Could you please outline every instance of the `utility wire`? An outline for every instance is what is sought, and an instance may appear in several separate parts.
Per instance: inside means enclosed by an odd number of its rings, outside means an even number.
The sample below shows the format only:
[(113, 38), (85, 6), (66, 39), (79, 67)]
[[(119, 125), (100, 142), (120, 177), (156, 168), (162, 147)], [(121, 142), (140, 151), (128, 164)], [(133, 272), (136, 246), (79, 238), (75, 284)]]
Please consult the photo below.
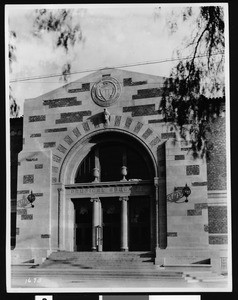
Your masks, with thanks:
[[(128, 64), (111, 67), (92, 69), (85, 70), (81, 71), (78, 71), (66, 74), (64, 75), (72, 75), (85, 73), (94, 72), (101, 70), (107, 69), (122, 68), (132, 67), (145, 65), (156, 64), (162, 63), (175, 61), (178, 60), (183, 60), (192, 59), (193, 57), (194, 56), (189, 56), (191, 57), (178, 58), (161, 60), (155, 61), (151, 61), (135, 63)], [(55, 77), (59, 77), (63, 76), (62, 72), (61, 74), (53, 74), (49, 75), (37, 76), (22, 78), (12, 80), (8, 81), (11, 83), (16, 82), (20, 82), (33, 80), (49, 78)], [(208, 54), (204, 55), (201, 55), (195, 56), (195, 58), (200, 58), (209, 56)], [(211, 56), (214, 56), (224, 54), (224, 52), (218, 52), (218, 53), (210, 55)]]

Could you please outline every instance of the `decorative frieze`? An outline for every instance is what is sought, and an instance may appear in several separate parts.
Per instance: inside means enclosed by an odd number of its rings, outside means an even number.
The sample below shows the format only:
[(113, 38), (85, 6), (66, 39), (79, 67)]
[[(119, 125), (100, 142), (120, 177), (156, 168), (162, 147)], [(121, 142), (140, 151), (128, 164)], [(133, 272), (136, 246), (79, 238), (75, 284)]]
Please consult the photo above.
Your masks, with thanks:
[(186, 175), (199, 175), (200, 173), (200, 166), (198, 165), (187, 165), (186, 168)]
[(138, 134), (143, 125), (143, 123), (139, 122), (138, 121), (134, 129), (134, 133)]
[(65, 135), (64, 141), (69, 145), (71, 145), (73, 142), (72, 138), (68, 135), (66, 137)]
[(73, 134), (78, 138), (80, 135), (81, 137), (81, 134), (77, 127), (73, 129)]
[(45, 133), (51, 133), (60, 132), (67, 131), (67, 128), (63, 127), (64, 128), (59, 128), (47, 129), (46, 128)]
[(154, 115), (158, 114), (158, 111), (155, 110), (155, 104), (150, 104), (148, 105), (143, 105), (133, 106), (123, 107), (123, 112), (130, 112), (132, 113), (132, 117), (139, 116), (145, 116)]
[(132, 118), (127, 118), (125, 124), (125, 128), (129, 129), (130, 126), (133, 120)]
[(61, 113), (60, 115), (60, 119), (58, 119), (54, 122), (57, 124), (70, 123), (78, 122), (82, 122), (84, 116), (91, 116), (92, 112), (90, 111), (77, 111), (79, 112), (75, 112)]
[(121, 116), (115, 116), (115, 121), (114, 126), (115, 126), (119, 127), (120, 125), (121, 120)]
[(53, 155), (53, 161), (60, 163), (62, 158), (56, 155)]
[(67, 149), (63, 146), (60, 144), (59, 145), (57, 148), (57, 150), (64, 154), (66, 153)]
[(81, 92), (90, 91), (90, 83), (83, 83), (81, 88), (70, 89), (69, 88), (68, 93), (76, 93)]
[(45, 121), (46, 120), (46, 116), (44, 115), (38, 115), (34, 116), (29, 116), (29, 122), (36, 122)]
[(151, 135), (153, 131), (149, 128), (147, 128), (147, 130), (143, 133), (142, 138), (146, 139)]
[(23, 178), (23, 184), (30, 184), (34, 183), (34, 175), (32, 174), (30, 175), (24, 175)]
[(132, 82), (132, 78), (124, 78), (123, 81), (123, 86), (134, 86), (147, 84), (147, 80), (142, 81), (138, 81)]
[(85, 131), (86, 132), (90, 131), (90, 128), (88, 123), (87, 122), (83, 122), (85, 123), (82, 123), (83, 128)]
[(55, 147), (56, 143), (57, 142), (45, 142), (44, 144), (44, 148), (48, 148)]
[(82, 102), (81, 101), (77, 101), (77, 97), (72, 97), (68, 98), (63, 98), (48, 100), (43, 100), (43, 105), (48, 105), (49, 107), (49, 109), (54, 108), (60, 107), (77, 106), (82, 104)]
[(56, 177), (52, 177), (52, 183), (56, 183), (57, 182), (57, 178)]
[(156, 137), (150, 142), (150, 146), (153, 147), (161, 141), (162, 140), (158, 137)]
[(58, 173), (59, 169), (58, 167), (54, 166), (52, 166), (52, 172), (54, 173)]

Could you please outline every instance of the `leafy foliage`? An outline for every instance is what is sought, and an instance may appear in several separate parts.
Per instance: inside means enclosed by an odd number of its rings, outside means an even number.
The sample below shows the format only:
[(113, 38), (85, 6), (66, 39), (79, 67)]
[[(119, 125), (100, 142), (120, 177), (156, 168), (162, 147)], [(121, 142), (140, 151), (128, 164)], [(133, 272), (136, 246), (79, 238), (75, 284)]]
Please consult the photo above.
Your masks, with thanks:
[(60, 9), (52, 10), (44, 9), (40, 9), (35, 11), (36, 17), (33, 25), (34, 29), (34, 36), (40, 37), (47, 32), (48, 33), (52, 32), (56, 35), (55, 44), (56, 47), (63, 47), (67, 53), (70, 46), (74, 46), (77, 41), (82, 41), (83, 39), (82, 31), (80, 27), (79, 23), (73, 24), (73, 19), (72, 10), (68, 9)]
[[(225, 91), (223, 73), (224, 75), (224, 50), (225, 46), (224, 31), (224, 19), (222, 7), (216, 6), (201, 7), (195, 23), (195, 29), (185, 42), (186, 46), (182, 51), (177, 51), (177, 54), (180, 59), (178, 63), (171, 72), (171, 76), (165, 80), (161, 105), (161, 109), (164, 115), (165, 121), (173, 123), (179, 130), (182, 138), (184, 138), (189, 134), (189, 138), (192, 144), (194, 157), (205, 154), (209, 155), (209, 142), (207, 137), (210, 130), (210, 122), (214, 117), (219, 116), (224, 97)], [(182, 13), (182, 21), (187, 22), (193, 15), (193, 8), (186, 8)], [(173, 22), (169, 24), (171, 30), (174, 32), (177, 22)], [(188, 54), (188, 58), (184, 59), (181, 52)]]
[[(12, 65), (16, 60), (16, 51), (15, 40), (17, 37), (16, 32), (14, 31), (10, 31), (9, 36), (9, 43), (8, 47), (9, 51), (8, 53), (9, 57), (9, 69), (11, 73), (12, 71)], [(10, 85), (9, 88), (9, 93), (10, 111), (10, 117), (18, 117), (19, 113), (19, 109), (20, 109), (16, 102), (16, 98), (13, 95), (12, 87)]]

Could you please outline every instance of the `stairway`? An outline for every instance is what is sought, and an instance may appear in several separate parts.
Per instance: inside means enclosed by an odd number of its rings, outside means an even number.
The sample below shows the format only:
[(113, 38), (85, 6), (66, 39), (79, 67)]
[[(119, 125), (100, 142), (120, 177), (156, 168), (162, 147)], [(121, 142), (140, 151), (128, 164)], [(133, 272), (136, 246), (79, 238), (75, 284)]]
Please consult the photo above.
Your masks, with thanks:
[(58, 252), (53, 252), (45, 261), (39, 268), (67, 268), (65, 267), (72, 268), (76, 267), (79, 269), (129, 269), (136, 269), (140, 268), (145, 269), (153, 269), (154, 263), (153, 254), (150, 252), (73, 252), (62, 251)]
[(77, 274), (81, 274), (85, 277), (95, 278), (113, 279), (117, 278), (124, 279), (157, 279), (176, 279), (184, 281), (183, 272), (181, 271), (173, 271), (161, 270), (160, 272), (154, 264), (154, 258), (152, 252), (69, 252), (63, 251), (61, 252), (54, 252), (43, 263), (35, 268), (39, 270), (42, 269), (63, 271), (69, 270), (72, 272), (77, 272)]

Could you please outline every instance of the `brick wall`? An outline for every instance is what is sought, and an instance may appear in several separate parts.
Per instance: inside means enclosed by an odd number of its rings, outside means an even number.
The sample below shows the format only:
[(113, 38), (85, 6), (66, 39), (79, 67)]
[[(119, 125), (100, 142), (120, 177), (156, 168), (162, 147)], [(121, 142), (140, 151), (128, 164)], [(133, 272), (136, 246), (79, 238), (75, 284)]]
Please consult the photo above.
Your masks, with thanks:
[(214, 122), (210, 123), (211, 127), (211, 132), (210, 139), (212, 143), (212, 150), (210, 154), (210, 159), (208, 159), (207, 164), (208, 187), (208, 190), (226, 190), (226, 145), (225, 118), (217, 118)]

